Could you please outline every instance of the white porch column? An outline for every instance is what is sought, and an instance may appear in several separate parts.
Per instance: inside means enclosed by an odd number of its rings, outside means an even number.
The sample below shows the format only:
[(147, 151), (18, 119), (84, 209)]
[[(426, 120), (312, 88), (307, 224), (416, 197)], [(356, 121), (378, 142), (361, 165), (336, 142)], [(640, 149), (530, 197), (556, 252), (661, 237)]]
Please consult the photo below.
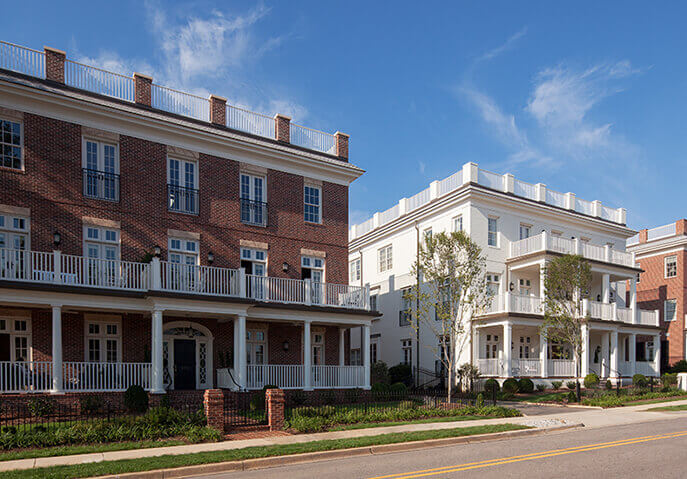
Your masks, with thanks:
[[(51, 394), (63, 394), (63, 366), (62, 333), (61, 310), (61, 305), (52, 305), (52, 365), (53, 369)], [(30, 358), (24, 358), (27, 360)]]
[(602, 302), (608, 304), (610, 301), (610, 274), (606, 273), (605, 272), (602, 276)]
[(628, 373), (630, 377), (634, 376), (636, 369), (636, 333), (630, 333), (628, 343), (629, 349), (628, 353), (629, 355), (629, 371)]
[(636, 276), (630, 279), (630, 295), (629, 299), (630, 301), (629, 308), (631, 309), (632, 323), (637, 325), (639, 322), (637, 306), (637, 293)]
[(163, 381), (164, 376), (163, 371), (163, 309), (155, 309), (152, 311), (151, 334), (151, 351), (152, 373), (151, 393), (156, 394), (163, 394), (165, 391)]
[(589, 372), (589, 328), (588, 324), (584, 324), (581, 326), (582, 340), (582, 348), (581, 369), (580, 373), (581, 377), (585, 377)]
[(540, 358), (541, 378), (548, 378), (548, 360), (547, 356), (548, 348), (548, 341), (546, 336), (540, 333), (540, 347), (539, 354)]
[(473, 364), (479, 368), (479, 363), (481, 347), (480, 342), (480, 329), (472, 325), (473, 333), (473, 343), (472, 347), (473, 359)]
[(503, 345), (504, 373), (504, 377), (511, 377), (512, 375), (511, 359), (512, 353), (512, 322), (506, 322), (503, 326), (503, 339), (504, 337)]
[(599, 373), (600, 377), (605, 378), (609, 377), (610, 366), (609, 343), (610, 339), (609, 332), (605, 332), (602, 334), (601, 353), (601, 367)]
[(660, 376), (661, 352), (661, 344), (660, 335), (653, 335), (654, 351), (654, 367), (657, 376)]
[[(540, 292), (540, 298), (542, 302), (544, 301), (546, 296), (545, 281), (545, 271), (546, 265), (544, 261), (541, 265), (540, 263), (539, 277), (540, 285), (539, 284)], [(545, 239), (545, 232), (541, 233)], [(546, 249), (546, 245), (544, 245), (544, 249)]]
[(345, 363), (345, 333), (346, 329), (344, 328), (339, 328), (339, 365), (344, 367)]
[(619, 357), (618, 336), (618, 332), (613, 330), (610, 334), (610, 377), (615, 378), (619, 377)]
[[(237, 347), (235, 351), (235, 361), (236, 367), (235, 372), (237, 376), (237, 381), (241, 389), (246, 389), (248, 386), (247, 367), (246, 332), (246, 315), (238, 315), (235, 321), (235, 343)], [(236, 360), (238, 355), (238, 363)]]
[(311, 328), (311, 324), (310, 320), (304, 320), (304, 342), (303, 340), (304, 347), (304, 359), (303, 363), (304, 369), (304, 390), (312, 390), (312, 363)]
[(362, 327), (363, 333), (363, 337), (362, 352), (363, 356), (364, 378), (364, 384), (363, 389), (370, 389), (370, 347), (370, 325), (365, 325)]

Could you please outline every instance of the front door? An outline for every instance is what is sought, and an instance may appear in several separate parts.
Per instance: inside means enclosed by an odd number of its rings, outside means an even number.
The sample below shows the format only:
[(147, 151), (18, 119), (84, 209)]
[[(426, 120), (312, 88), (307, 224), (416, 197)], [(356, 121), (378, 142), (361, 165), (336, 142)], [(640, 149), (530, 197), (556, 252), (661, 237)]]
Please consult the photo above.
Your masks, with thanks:
[(187, 390), (196, 388), (196, 344), (195, 340), (179, 339), (174, 339), (174, 388), (177, 390)]

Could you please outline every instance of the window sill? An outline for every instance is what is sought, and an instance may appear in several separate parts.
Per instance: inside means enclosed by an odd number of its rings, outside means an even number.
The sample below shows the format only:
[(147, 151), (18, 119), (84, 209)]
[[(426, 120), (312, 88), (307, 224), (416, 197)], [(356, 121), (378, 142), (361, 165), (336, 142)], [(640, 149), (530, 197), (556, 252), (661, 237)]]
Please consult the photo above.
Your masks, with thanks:
[(199, 213), (189, 212), (174, 210), (168, 209), (168, 212), (176, 214), (179, 214), (189, 216), (199, 216)]
[(304, 224), (312, 226), (323, 226), (322, 222), (312, 222), (304, 220)]
[(20, 169), (12, 168), (10, 167), (0, 166), (0, 171), (4, 171), (9, 173), (22, 174), (26, 174), (26, 170), (24, 168)]

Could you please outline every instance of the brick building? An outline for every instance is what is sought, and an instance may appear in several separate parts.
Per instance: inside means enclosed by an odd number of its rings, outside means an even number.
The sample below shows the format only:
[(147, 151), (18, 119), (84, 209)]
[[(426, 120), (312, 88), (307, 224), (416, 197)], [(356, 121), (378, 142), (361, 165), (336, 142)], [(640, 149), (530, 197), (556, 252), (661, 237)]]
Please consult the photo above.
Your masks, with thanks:
[(673, 223), (655, 228), (642, 230), (636, 235), (628, 240), (628, 250), (634, 252), (638, 262), (643, 271), (638, 277), (638, 304), (647, 309), (657, 310), (660, 316), (661, 338), (663, 354), (663, 368), (686, 358), (685, 317), (685, 306), (687, 287), (687, 275), (685, 271), (685, 265), (687, 257), (687, 220), (681, 219)]
[(217, 95), (206, 99), (162, 87), (145, 75), (122, 76), (69, 61), (64, 52), (48, 48), (41, 52), (3, 43), (1, 64), (13, 67), (0, 73), (0, 393), (42, 392), (119, 391), (138, 383), (152, 392), (210, 388), (257, 389), (268, 383), (287, 388), (368, 387), (369, 367), (348, 365), (349, 328), (361, 326), (370, 334), (369, 291), (347, 285), (348, 185), (364, 172), (348, 162), (348, 136), (340, 132), (332, 135), (293, 124), (286, 116), (269, 117), (230, 106)]

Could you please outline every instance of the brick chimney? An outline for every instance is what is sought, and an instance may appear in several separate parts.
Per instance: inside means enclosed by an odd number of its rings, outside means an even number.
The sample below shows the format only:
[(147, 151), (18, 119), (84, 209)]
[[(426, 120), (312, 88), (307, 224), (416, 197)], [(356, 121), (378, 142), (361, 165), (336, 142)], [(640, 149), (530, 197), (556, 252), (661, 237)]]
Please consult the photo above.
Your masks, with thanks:
[(135, 103), (144, 105), (151, 106), (151, 91), (153, 79), (151, 76), (146, 75), (139, 73), (134, 73), (133, 77), (134, 81), (135, 93), (134, 92)]
[(335, 136), (336, 156), (348, 162), (349, 152), (349, 147), (348, 149), (349, 141), (349, 135), (341, 132), (337, 131), (334, 136)]
[(676, 221), (676, 235), (686, 235), (687, 233), (687, 220), (683, 219), (681, 219)]
[(643, 229), (639, 231), (639, 243), (646, 243), (647, 241), (648, 230), (647, 229)]
[(52, 81), (63, 84), (65, 83), (65, 70), (66, 52), (56, 49), (50, 47), (44, 46), (45, 64), (45, 73), (46, 79)]
[(275, 117), (275, 140), (286, 143), (290, 143), (290, 124), (291, 118), (285, 116), (278, 113)]
[(226, 126), (226, 105), (227, 99), (214, 95), (209, 96), (210, 108), (210, 123)]

